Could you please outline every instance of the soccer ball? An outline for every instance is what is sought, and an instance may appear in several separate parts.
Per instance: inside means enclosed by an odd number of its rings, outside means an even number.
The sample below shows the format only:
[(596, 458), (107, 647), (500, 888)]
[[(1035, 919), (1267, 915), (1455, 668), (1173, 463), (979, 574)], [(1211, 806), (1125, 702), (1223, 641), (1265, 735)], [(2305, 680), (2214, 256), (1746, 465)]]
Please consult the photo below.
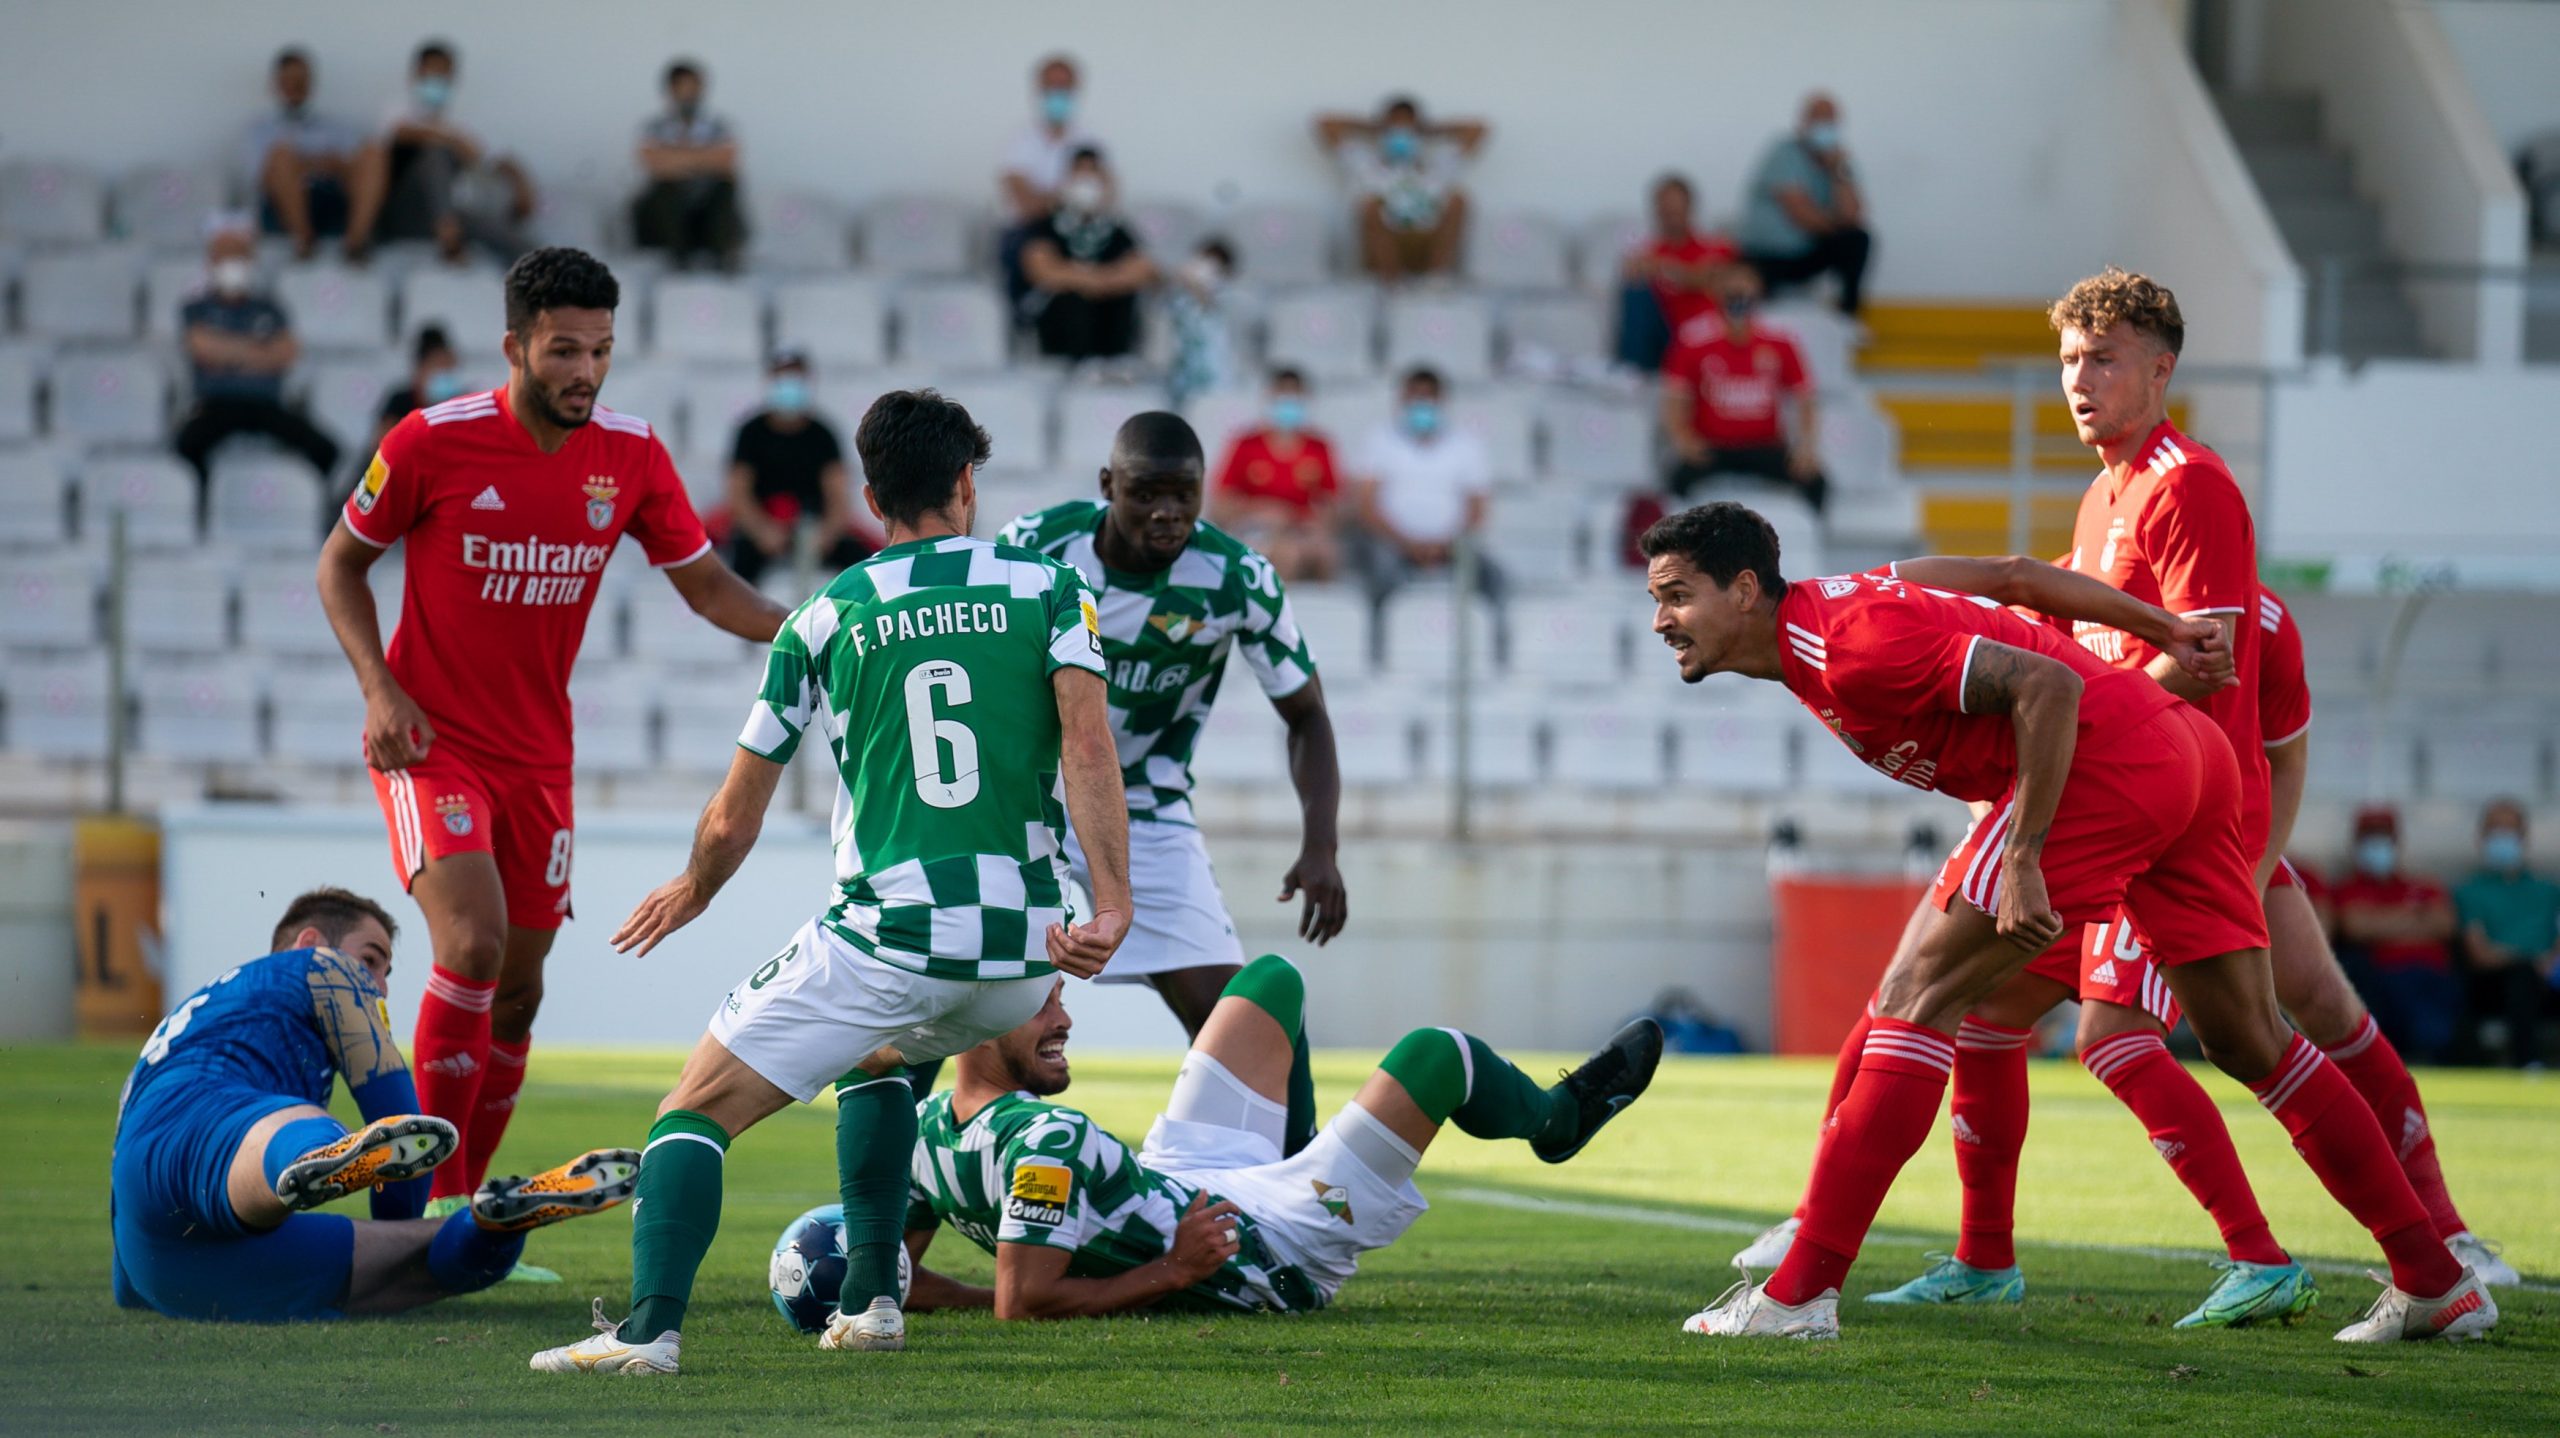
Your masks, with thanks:
[[(776, 1309), (801, 1333), (822, 1332), (837, 1314), (839, 1296), (847, 1268), (842, 1204), (827, 1204), (808, 1211), (788, 1225), (774, 1245), (769, 1267), (769, 1289)], [(903, 1304), (912, 1284), (912, 1268), (903, 1245), (898, 1253), (898, 1291)]]

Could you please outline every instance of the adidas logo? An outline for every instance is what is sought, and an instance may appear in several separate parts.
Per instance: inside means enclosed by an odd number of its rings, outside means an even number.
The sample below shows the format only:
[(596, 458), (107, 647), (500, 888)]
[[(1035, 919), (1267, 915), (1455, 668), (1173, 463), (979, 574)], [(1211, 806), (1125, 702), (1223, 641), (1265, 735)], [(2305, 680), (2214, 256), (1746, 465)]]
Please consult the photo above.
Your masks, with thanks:
[(1952, 1116), (1952, 1132), (1956, 1141), (1963, 1144), (1981, 1146), (1983, 1141), (1979, 1134), (1960, 1112)]
[(2426, 1141), (2429, 1136), (2429, 1127), (2424, 1113), (2415, 1107), (2404, 1109), (2403, 1121), (2397, 1155), (2404, 1163), (2418, 1146)]
[(2090, 982), (2097, 985), (2115, 985), (2118, 980), (2113, 958), (2105, 959), (2089, 976)]
[(2151, 1142), (2163, 1160), (2173, 1162), (2184, 1151), (2185, 1145), (2180, 1140), (2155, 1138)]
[(486, 486), (475, 498), (469, 507), (475, 510), (490, 511), (503, 511), (507, 506), (493, 484)]
[(466, 1076), (478, 1070), (480, 1066), (468, 1053), (457, 1053), (452, 1055), (422, 1062), (421, 1067), (445, 1076), (460, 1077)]

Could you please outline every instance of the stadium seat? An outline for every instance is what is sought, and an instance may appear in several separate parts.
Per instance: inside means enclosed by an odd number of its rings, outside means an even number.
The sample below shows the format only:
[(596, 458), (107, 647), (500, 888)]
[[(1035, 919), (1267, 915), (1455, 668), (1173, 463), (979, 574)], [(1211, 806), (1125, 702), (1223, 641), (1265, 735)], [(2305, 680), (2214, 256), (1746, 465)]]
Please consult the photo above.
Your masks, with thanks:
[(340, 647), (329, 625), (308, 565), (254, 564), (243, 568), (239, 589), (242, 648), (253, 653), (288, 659), (329, 659), (340, 655)]
[(98, 176), (73, 165), (40, 161), (23, 161), (0, 165), (0, 234), (12, 239), (43, 244), (92, 244), (105, 236), (105, 187)]
[(944, 379), (940, 384), (941, 391), (962, 404), (993, 442), (987, 474), (1016, 477), (1045, 474), (1051, 469), (1050, 420), (1053, 387), (1044, 374), (1034, 371), (1015, 371)]
[(635, 355), (627, 358), (617, 357), (599, 393), (599, 402), (612, 410), (646, 421), (672, 451), (679, 451), (692, 442), (686, 407), (686, 373), (681, 365)]
[(50, 367), (51, 423), (56, 436), (94, 444), (158, 444), (166, 441), (169, 431), (168, 376), (158, 355), (146, 349), (117, 347), (66, 350), (56, 355)]
[(111, 514), (121, 511), (126, 517), (127, 542), (137, 549), (192, 549), (198, 544), (198, 482), (192, 470), (172, 455), (158, 451), (108, 451), (91, 455), (80, 465), (76, 485), (81, 533), (95, 546), (107, 544)]
[(259, 718), (262, 695), (261, 676), (247, 663), (219, 658), (211, 661), (157, 663), (131, 684), (137, 705), (139, 752), (161, 758), (200, 763), (252, 763), (263, 757)]
[[(1683, 786), (1736, 794), (1768, 796), (1786, 792), (1792, 787), (1788, 756), (1790, 719), (1783, 713), (1751, 708), (1683, 707), (1672, 717), (1674, 781)], [(1836, 740), (1817, 732), (1807, 737), (1815, 744), (1839, 752), (1843, 759), (1856, 762)], [(1891, 783), (1868, 771), (1878, 783)]]
[(578, 768), (583, 773), (636, 774), (654, 768), (651, 722), (654, 707), (650, 675), (626, 666), (581, 665), (572, 673), (569, 689), (575, 725)]
[(878, 281), (863, 275), (841, 274), (795, 278), (777, 284), (771, 296), (776, 347), (803, 351), (821, 379), (833, 368), (878, 368), (887, 362), (886, 307)]
[(1372, 611), (1367, 598), (1348, 585), (1301, 584), (1288, 590), (1288, 605), (1320, 673), (1325, 676), (1329, 690), (1340, 684), (1360, 682), (1373, 672)]
[(1388, 381), (1374, 380), (1317, 387), (1311, 395), (1309, 407), (1313, 425), (1332, 441), (1338, 466), (1354, 466), (1367, 442), (1392, 422), (1398, 401), (1396, 387)]
[(1008, 328), (1001, 297), (991, 285), (978, 282), (948, 282), (917, 285), (902, 292), (897, 300), (898, 359), (903, 366), (964, 372), (981, 372), (1004, 368)]
[(1295, 291), (1276, 297), (1268, 308), (1266, 322), (1266, 355), (1269, 365), (1298, 368), (1316, 382), (1365, 380), (1376, 373), (1374, 334), (1376, 299), (1373, 289), (1355, 286), (1333, 286)]
[(2529, 803), (2542, 799), (2548, 789), (2547, 725), (2538, 713), (2521, 710), (2502, 714), (2493, 710), (2432, 718), (2418, 731), (2427, 767), (2427, 790), (2433, 797), (2475, 804), (2502, 797), (2518, 798)]
[[(1521, 789), (1537, 784), (1540, 772), (1540, 724), (1534, 714), (1489, 700), (1494, 696), (1480, 694), (1468, 718), (1466, 776), (1472, 789)], [(1457, 781), (1456, 720), (1446, 702), (1425, 707), (1415, 714), (1421, 733), (1424, 777), (1443, 782)]]
[(1051, 474), (1028, 475), (993, 473), (978, 484), (979, 512), (976, 534), (990, 539), (1013, 520), (1071, 497), (1091, 494), (1092, 484), (1070, 490), (1062, 476)]
[[(1459, 651), (1458, 608), (1447, 585), (1417, 583), (1395, 593), (1387, 602), (1383, 613), (1384, 669), (1401, 680), (1436, 684), (1454, 677)], [(1467, 650), (1472, 674), (1479, 683), (1493, 676), (1495, 617), (1492, 607), (1477, 600), (1471, 617)]]
[(636, 584), (631, 593), (628, 616), (630, 638), (629, 651), (633, 659), (665, 664), (702, 665), (738, 665), (752, 655), (746, 642), (721, 630), (692, 612), (672, 585), (662, 582)]
[(1057, 400), (1058, 466), (1069, 471), (1100, 469), (1109, 459), (1120, 424), (1138, 413), (1166, 408), (1163, 391), (1152, 387), (1083, 385), (1071, 383), (1060, 390)]
[(304, 556), (315, 552), (323, 529), (325, 496), (321, 477), (296, 456), (262, 456), (248, 459), (217, 456), (212, 466), (209, 494), (207, 537), (245, 550)]
[(973, 268), (971, 208), (960, 202), (937, 196), (908, 195), (885, 198), (869, 206), (862, 219), (862, 250), (866, 267), (880, 274), (894, 276), (946, 277), (964, 275)]
[(62, 469), (53, 453), (38, 447), (0, 449), (0, 549), (51, 549), (66, 543), (70, 537), (68, 490)]
[(438, 263), (423, 266), (410, 272), (399, 281), (399, 341), (404, 347), (413, 341), (419, 329), (430, 322), (442, 325), (466, 368), (501, 355), (505, 324), (503, 276), (494, 270), (477, 267), (457, 268)]
[(284, 309), (296, 338), (308, 349), (375, 350), (385, 345), (390, 337), (390, 299), (387, 281), (378, 273), (333, 264), (287, 266), (275, 279), (275, 297)]
[(1549, 476), (1610, 491), (1651, 486), (1655, 477), (1652, 444), (1654, 417), (1649, 395), (1561, 389), (1551, 394), (1541, 408), (1547, 441), (1546, 470)]
[(141, 276), (142, 336), (149, 340), (175, 341), (181, 336), (181, 313), (185, 304), (207, 289), (205, 266), (201, 256), (153, 258), (146, 263)]
[(1500, 302), (1497, 319), (1503, 336), (1506, 368), (1530, 373), (1554, 373), (1578, 361), (1605, 361), (1610, 351), (1610, 317), (1598, 302), (1582, 292), (1516, 295)]
[(197, 169), (146, 163), (127, 172), (116, 184), (114, 192), (115, 231), (120, 237), (163, 251), (201, 249), (204, 217), (221, 206), (224, 187), (220, 177)]
[(353, 768), (363, 763), (362, 735), (366, 716), (366, 703), (350, 669), (336, 655), (333, 641), (329, 656), (313, 656), (309, 661), (274, 664), (265, 673), (270, 715), (269, 753), (274, 759), (295, 763)]
[(6, 701), (7, 749), (16, 754), (55, 759), (95, 759), (104, 757), (108, 746), (109, 687), (107, 661), (99, 655), (87, 655), (49, 660), (14, 659), (0, 669), (0, 697)]
[(1414, 726), (1407, 708), (1394, 703), (1374, 704), (1355, 697), (1327, 706), (1337, 740), (1337, 752), (1342, 780), (1354, 784), (1393, 786), (1409, 783), (1414, 777)]
[(1556, 693), (1599, 701), (1615, 693), (1624, 679), (1633, 618), (1641, 613), (1641, 595), (1629, 587), (1624, 605), (1604, 606), (1569, 595), (1514, 606), (1511, 675), (1516, 680), (1547, 686)]
[(1632, 211), (1612, 212), (1594, 217), (1579, 227), (1574, 245), (1576, 286), (1586, 291), (1613, 295), (1622, 287), (1622, 262), (1627, 253), (1652, 233), (1645, 217)]
[(1689, 493), (1684, 503), (1701, 504), (1724, 499), (1740, 503), (1763, 515), (1777, 535), (1788, 573), (1810, 577), (1829, 574), (1821, 517), (1795, 492), (1758, 480), (1729, 481), (1711, 476), (1707, 482)]
[(1533, 478), (1538, 472), (1534, 443), (1535, 411), (1534, 401), (1507, 390), (1478, 386), (1453, 396), (1449, 418), (1458, 429), (1474, 434), (1484, 447), (1495, 483), (1515, 483)]
[(755, 186), (748, 189), (749, 227), (748, 251), (751, 263), (762, 272), (801, 273), (843, 270), (851, 263), (851, 218), (841, 205), (823, 194), (809, 190)]
[(1251, 389), (1222, 389), (1192, 396), (1182, 410), (1201, 440), (1211, 468), (1212, 483), (1224, 456), (1240, 434), (1264, 423), (1269, 403), (1263, 391)]
[(35, 398), (40, 378), (48, 368), (48, 349), (41, 345), (12, 341), (0, 341), (0, 443), (12, 443), (32, 439), (37, 433), (37, 411)]
[(760, 669), (750, 665), (670, 671), (657, 689), (661, 722), (660, 763), (666, 769), (710, 775), (726, 772), (759, 684)]
[(1596, 789), (1619, 791), (1656, 791), (1663, 785), (1668, 770), (1665, 725), (1660, 717), (1610, 702), (1583, 702), (1553, 709), (1548, 716), (1551, 770), (1556, 782)]
[(1564, 230), (1551, 218), (1531, 211), (1489, 211), (1474, 222), (1467, 237), (1466, 271), (1477, 285), (1504, 290), (1552, 290), (1570, 283)]
[[(568, 246), (596, 253), (606, 250), (624, 201), (611, 194), (577, 186), (546, 183), (541, 187), (528, 227), (533, 243), (545, 246)], [(616, 269), (617, 278), (626, 278)]]
[(671, 457), (689, 500), (699, 516), (707, 518), (722, 512), (727, 507), (727, 475), (732, 451), (724, 447), (707, 450), (686, 449), (671, 451)]
[(1390, 298), (1385, 309), (1386, 369), (1393, 376), (1422, 364), (1438, 371), (1446, 381), (1464, 384), (1484, 380), (1492, 374), (1492, 321), (1490, 304), (1483, 296), (1461, 292), (1403, 293)]
[(90, 649), (100, 638), (99, 583), (92, 558), (57, 553), (49, 555), (0, 554), (0, 622), (0, 647)]
[(1875, 403), (1870, 393), (1861, 387), (1824, 395), (1817, 406), (1818, 449), (1826, 475), (1835, 491), (1906, 492), (1910, 487), (1902, 483), (1896, 461), (1899, 443), (1893, 423)]
[(1758, 318), (1764, 327), (1794, 340), (1815, 388), (1825, 394), (1858, 387), (1854, 352), (1858, 342), (1859, 324), (1830, 305), (1808, 298), (1792, 298), (1769, 303)]
[(195, 660), (230, 649), (231, 565), (207, 556), (185, 557), (170, 554), (133, 567), (125, 587), (128, 643), (145, 654)]
[[(309, 354), (294, 381), (307, 417), (341, 444), (344, 473), (332, 479), (342, 485), (370, 459), (369, 446), (385, 396), (408, 382), (410, 367), (397, 353), (378, 347), (367, 351)], [(622, 382), (621, 365), (617, 364), (610, 381), (618, 392)]]
[(1222, 702), (1213, 706), (1194, 749), (1193, 775), (1206, 782), (1278, 787), (1288, 783), (1285, 725), (1257, 692), (1230, 686), (1222, 690)]
[(661, 280), (650, 293), (648, 307), (652, 350), (656, 355), (671, 359), (760, 365), (766, 355), (762, 295), (751, 283), (723, 277), (684, 275)]
[[(1138, 239), (1142, 249), (1168, 270), (1184, 262), (1210, 231), (1205, 219), (1195, 208), (1176, 200), (1137, 201), (1125, 207), (1125, 218)], [(1250, 262), (1244, 257), (1242, 243), (1228, 235), (1229, 243), (1238, 251), (1238, 274), (1251, 274)], [(1265, 278), (1255, 273), (1252, 278)]]
[(124, 342), (136, 338), (137, 298), (143, 258), (139, 249), (121, 245), (104, 245), (39, 254), (28, 259), (20, 276), (20, 328), (31, 337), (65, 341)]
[(1334, 223), (1328, 212), (1311, 206), (1277, 205), (1247, 205), (1236, 212), (1227, 232), (1238, 253), (1238, 271), (1259, 285), (1315, 285), (1330, 278), (1328, 255)]
[(680, 373), (685, 392), (687, 446), (699, 452), (729, 455), (739, 426), (765, 408), (767, 381), (760, 363), (690, 363)]
[(884, 370), (820, 369), (813, 384), (815, 414), (833, 426), (854, 470), (854, 482), (860, 483), (858, 460), (853, 455), (855, 432), (866, 413), (879, 396), (901, 386), (902, 381)]

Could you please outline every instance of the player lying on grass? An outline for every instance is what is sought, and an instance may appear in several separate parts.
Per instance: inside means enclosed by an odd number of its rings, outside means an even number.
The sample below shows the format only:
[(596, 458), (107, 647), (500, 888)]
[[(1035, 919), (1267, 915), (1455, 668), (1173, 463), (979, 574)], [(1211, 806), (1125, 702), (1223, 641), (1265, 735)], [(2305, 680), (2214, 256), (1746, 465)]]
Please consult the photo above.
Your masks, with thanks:
[[(1396, 1043), (1350, 1103), (1300, 1152), (1282, 1157), (1288, 1077), (1304, 1011), (1304, 982), (1287, 959), (1266, 954), (1232, 978), (1185, 1057), (1170, 1098), (1136, 1154), (1080, 1111), (1048, 1101), (1070, 1086), (1063, 984), (1034, 1019), (959, 1056), (956, 1084), (922, 1103), (905, 1242), (915, 1265), (909, 1308), (989, 1308), (1005, 1319), (1092, 1316), (1168, 1304), (1195, 1309), (1300, 1312), (1329, 1305), (1363, 1253), (1392, 1243), (1428, 1207), (1412, 1181), (1423, 1153), (1447, 1122), (1478, 1138), (1525, 1140), (1543, 1161), (1565, 1162), (1647, 1087), (1660, 1059), (1663, 1033), (1649, 1018), (1632, 1023), (1558, 1084), (1542, 1087), (1480, 1040), (1450, 1028), (1416, 1028)], [(923, 1255), (944, 1223), (996, 1257), (995, 1286), (974, 1288), (922, 1266)]]
[[(2371, 1231), (2390, 1262), (2392, 1283), (2365, 1318), (2338, 1334), (2343, 1342), (2481, 1334), (2495, 1325), (2496, 1308), (2474, 1274), (2444, 1249), (2371, 1111), (2323, 1054), (2285, 1024), (2274, 995), (2264, 922), (2242, 826), (2240, 767), (2219, 727), (2142, 673), (2108, 667), (2062, 636), (1983, 597), (1932, 591), (1882, 572), (1786, 584), (1778, 573), (1778, 541), (1763, 518), (1736, 504), (1709, 504), (1663, 519), (1642, 537), (1659, 633), (1690, 683), (1723, 671), (1782, 683), (1872, 767), (1913, 786), (1994, 805), (1939, 871), (1925, 933), (1885, 972), (1858, 1068), (1818, 1148), (1802, 1228), (1777, 1272), (1690, 1318), (1687, 1330), (1717, 1336), (1837, 1337), (1837, 1294), (1887, 1189), (1926, 1136), (1949, 1081), (1962, 1016), (2072, 929), (2119, 917), (2137, 924), (2212, 1062), (2251, 1087), (2334, 1197)], [(2158, 631), (2171, 649), (2196, 646), (2219, 625), (2162, 615)]]
[[(121, 1096), (110, 1175), (115, 1301), (187, 1319), (275, 1322), (397, 1311), (494, 1285), (514, 1266), (529, 1229), (613, 1207), (631, 1194), (639, 1153), (598, 1149), (538, 1176), (489, 1179), (462, 1210), (440, 1220), (422, 1219), (428, 1173), (454, 1153), (458, 1136), (449, 1121), (416, 1113), (416, 1089), (389, 1029), (383, 1002), (395, 925), (378, 904), (338, 888), (304, 893), (289, 906), (270, 940), (278, 951), (232, 970), (183, 1001), (151, 1034)], [(334, 1079), (342, 1073), (366, 1123), (353, 1133), (324, 1110)], [(310, 1208), (371, 1188), (373, 1220), (309, 1213)]]

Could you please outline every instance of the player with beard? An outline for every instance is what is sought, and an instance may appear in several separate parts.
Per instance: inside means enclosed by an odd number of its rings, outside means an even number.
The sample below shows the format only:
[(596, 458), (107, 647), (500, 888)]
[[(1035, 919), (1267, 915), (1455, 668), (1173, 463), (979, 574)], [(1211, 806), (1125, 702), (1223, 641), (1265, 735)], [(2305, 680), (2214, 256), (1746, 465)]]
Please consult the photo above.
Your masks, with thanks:
[[(786, 612), (738, 579), (714, 553), (664, 446), (647, 422), (597, 402), (613, 358), (618, 283), (604, 265), (579, 250), (553, 247), (527, 252), (505, 276), (507, 384), (413, 412), (387, 435), (325, 544), (316, 576), (322, 604), (367, 698), (362, 748), (389, 833), (396, 874), (424, 911), (434, 956), (412, 1041), (421, 1107), (460, 1131), (461, 1149), (434, 1173), (435, 1209), (460, 1207), (482, 1182), (516, 1101), (549, 948), (570, 911), (573, 738), (567, 683), (608, 558), (628, 534), (701, 616), (724, 631), (761, 643), (771, 640)], [(386, 650), (366, 572), (392, 544), (406, 545), (402, 616)]]

